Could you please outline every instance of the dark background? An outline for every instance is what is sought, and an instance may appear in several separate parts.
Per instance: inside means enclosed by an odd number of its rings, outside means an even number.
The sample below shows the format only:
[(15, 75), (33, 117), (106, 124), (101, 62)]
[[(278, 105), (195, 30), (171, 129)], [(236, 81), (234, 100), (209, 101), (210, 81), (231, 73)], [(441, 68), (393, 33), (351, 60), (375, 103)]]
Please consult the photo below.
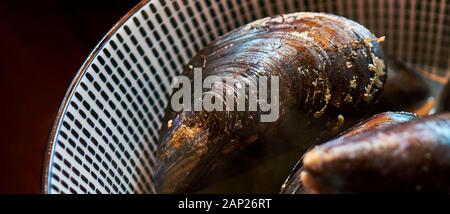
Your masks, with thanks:
[(0, 193), (40, 193), (41, 169), (48, 138), (54, 119), (64, 95), (77, 71), (96, 45), (115, 23), (131, 9), (140, 0), (104, 0), (82, 1), (40, 1), (2, 0), (0, 4), (0, 91), (1, 95), (0, 112)]

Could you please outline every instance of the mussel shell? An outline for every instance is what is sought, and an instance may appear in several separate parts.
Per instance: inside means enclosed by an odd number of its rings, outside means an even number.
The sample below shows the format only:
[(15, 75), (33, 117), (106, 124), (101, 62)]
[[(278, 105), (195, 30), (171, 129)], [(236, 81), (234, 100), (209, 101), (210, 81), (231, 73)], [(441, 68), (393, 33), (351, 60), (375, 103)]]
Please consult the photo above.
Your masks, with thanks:
[(308, 191), (315, 193), (350, 193), (373, 192), (450, 192), (450, 186), (450, 129), (450, 114), (442, 114), (415, 119), (411, 121), (371, 130), (367, 132), (347, 138), (344, 144), (328, 143), (317, 147), (306, 154), (303, 160), (303, 169), (300, 176), (304, 185)]
[[(330, 146), (340, 145), (348, 143), (350, 139), (356, 136), (361, 136), (374, 130), (379, 129), (384, 127), (388, 127), (414, 119), (418, 117), (414, 114), (406, 112), (384, 112), (373, 116), (370, 118), (363, 121), (351, 128), (342, 133), (337, 137), (325, 143), (323, 146), (332, 147)], [(301, 174), (303, 170), (303, 156), (297, 163), (289, 176), (286, 180), (281, 189), (281, 193), (286, 194), (295, 194), (308, 193), (308, 191), (303, 185), (301, 177)]]
[[(289, 14), (261, 19), (234, 30), (220, 37), (209, 44), (192, 59), (183, 74), (192, 81), (195, 68), (202, 68), (203, 79), (209, 76), (243, 77), (241, 83), (247, 82), (251, 76), (262, 77), (279, 76), (279, 117), (277, 121), (264, 123), (259, 120), (263, 111), (221, 112), (190, 111), (168, 113), (163, 123), (164, 132), (160, 139), (154, 177), (156, 191), (160, 193), (189, 193), (199, 191), (212, 181), (211, 176), (219, 175), (226, 179), (229, 173), (218, 173), (217, 169), (233, 161), (236, 156), (242, 156), (248, 146), (255, 145), (254, 139), (268, 139), (285, 130), (282, 125), (291, 119), (292, 113), (299, 113), (300, 117), (292, 126), (297, 133), (293, 138), (299, 145), (308, 145), (328, 139), (321, 137), (338, 133), (344, 122), (342, 118), (350, 125), (350, 116), (360, 117), (374, 106), (382, 90), (386, 77), (386, 71), (380, 46), (376, 37), (361, 25), (342, 17), (327, 14), (306, 12)], [(204, 90), (203, 93), (211, 93), (222, 94), (224, 88), (234, 88), (229, 82), (216, 81), (213, 88)], [(265, 149), (269, 153), (279, 154), (277, 149)], [(279, 179), (278, 186), (286, 175), (281, 173)], [(253, 177), (253, 182), (260, 182), (262, 178)], [(259, 161), (263, 158), (272, 154), (260, 156)], [(289, 169), (291, 162), (284, 165)], [(272, 148), (271, 144), (262, 148)], [(277, 141), (267, 142), (275, 145)]]

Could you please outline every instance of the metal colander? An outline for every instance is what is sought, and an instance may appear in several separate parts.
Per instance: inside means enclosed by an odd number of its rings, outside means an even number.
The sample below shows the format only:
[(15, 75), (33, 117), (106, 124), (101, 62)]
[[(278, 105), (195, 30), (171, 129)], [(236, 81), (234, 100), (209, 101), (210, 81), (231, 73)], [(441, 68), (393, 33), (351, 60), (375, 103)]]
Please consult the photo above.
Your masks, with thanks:
[(182, 67), (198, 51), (213, 39), (237, 27), (256, 19), (268, 16), (301, 11), (319, 11), (341, 15), (357, 21), (366, 26), (377, 36), (387, 36), (383, 47), (387, 56), (413, 64), (431, 78), (443, 82), (450, 72), (450, 0), (444, 0), (297, 0), (203, 0), (199, 1), (187, 0), (156, 0), (142, 2), (123, 18), (106, 36), (92, 53), (81, 68), (66, 95), (59, 112), (50, 138), (47, 156), (44, 165), (43, 191), (47, 193), (150, 193), (154, 190), (152, 178), (154, 171), (155, 156), (158, 140), (158, 133), (171, 90), (171, 80), (182, 71)]

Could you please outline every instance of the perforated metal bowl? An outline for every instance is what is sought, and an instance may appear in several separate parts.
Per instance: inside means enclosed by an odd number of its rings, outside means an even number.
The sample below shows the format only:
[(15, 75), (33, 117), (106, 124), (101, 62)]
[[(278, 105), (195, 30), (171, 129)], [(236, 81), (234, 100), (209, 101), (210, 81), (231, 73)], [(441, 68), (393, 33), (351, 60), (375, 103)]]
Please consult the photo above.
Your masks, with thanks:
[(356, 20), (367, 27), (378, 36), (387, 36), (383, 47), (388, 56), (414, 64), (431, 78), (443, 82), (449, 74), (450, 30), (450, 2), (446, 0), (433, 0), (429, 1), (415, 0), (285, 0), (225, 0), (221, 1), (209, 0), (195, 1), (191, 0), (159, 1), (143, 1), (124, 17), (106, 36), (88, 58), (76, 76), (62, 104), (49, 140), (48, 152), (44, 168), (43, 191), (47, 193), (150, 193), (154, 190), (152, 177), (155, 158), (154, 154), (158, 141), (157, 137), (166, 104), (171, 91), (170, 84), (173, 77), (182, 71), (182, 66), (199, 50), (215, 38), (239, 26), (259, 18), (298, 11), (320, 11), (337, 14)]

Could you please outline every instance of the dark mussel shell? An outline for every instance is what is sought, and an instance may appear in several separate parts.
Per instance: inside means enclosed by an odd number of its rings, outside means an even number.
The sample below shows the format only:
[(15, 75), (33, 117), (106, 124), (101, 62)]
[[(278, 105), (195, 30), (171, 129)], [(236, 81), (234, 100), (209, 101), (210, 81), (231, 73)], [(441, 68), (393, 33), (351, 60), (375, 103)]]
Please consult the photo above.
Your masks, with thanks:
[[(248, 146), (274, 144), (263, 148), (268, 153), (259, 158), (264, 158), (290, 149), (271, 149), (277, 141), (263, 143), (265, 139), (269, 139), (286, 130), (285, 124), (292, 124), (292, 130), (296, 130), (294, 139), (297, 145), (310, 145), (334, 134), (351, 121), (343, 118), (359, 118), (372, 108), (379, 96), (386, 78), (386, 71), (381, 50), (377, 38), (361, 25), (342, 17), (319, 13), (295, 13), (261, 19), (234, 30), (218, 38), (198, 53), (189, 64), (183, 74), (193, 79), (194, 68), (202, 68), (203, 79), (209, 76), (226, 76), (241, 77), (239, 85), (245, 85), (251, 77), (279, 77), (279, 119), (273, 122), (260, 122), (263, 111), (227, 111), (194, 111), (174, 112), (169, 109), (163, 125), (154, 178), (156, 191), (160, 193), (184, 193), (195, 192), (208, 186), (213, 176), (225, 179), (233, 175), (232, 170), (219, 170), (224, 166), (236, 164), (235, 157), (242, 157)], [(233, 84), (217, 81), (212, 88), (203, 90), (203, 94), (222, 94), (225, 89), (231, 89), (233, 94), (238, 94)], [(266, 185), (260, 185), (254, 192), (277, 191), (277, 189), (264, 189)], [(281, 183), (285, 175), (272, 176), (276, 184)], [(247, 176), (245, 180), (257, 183), (264, 179)], [(228, 192), (236, 184), (213, 192)], [(286, 163), (275, 167), (284, 167), (288, 171), (290, 164)], [(238, 161), (238, 165), (245, 165), (251, 161)], [(297, 122), (291, 123), (292, 118), (296, 118)], [(242, 167), (229, 167), (227, 169), (236, 169)], [(243, 102), (248, 103), (248, 96)], [(248, 166), (247, 171), (255, 166)], [(219, 102), (227, 101), (219, 98)]]
[(327, 143), (316, 147), (304, 155), (303, 168), (300, 176), (305, 189), (314, 193), (350, 193), (373, 192), (450, 192), (450, 186), (450, 129), (450, 113), (419, 118), (414, 120), (385, 127), (370, 130), (362, 134), (355, 135), (347, 138), (344, 143)]
[[(337, 137), (324, 144), (324, 146), (330, 147), (334, 145), (339, 145), (348, 144), (349, 140), (356, 136), (363, 136), (367, 133), (369, 133), (373, 130), (379, 129), (384, 127), (388, 127), (414, 119), (418, 117), (414, 114), (406, 112), (384, 112), (373, 116), (358, 124), (342, 133)], [(308, 193), (308, 190), (304, 188), (302, 181), (301, 176), (303, 169), (303, 157), (297, 163), (292, 171), (290, 176), (286, 180), (281, 189), (281, 193), (287, 194), (291, 194)]]

